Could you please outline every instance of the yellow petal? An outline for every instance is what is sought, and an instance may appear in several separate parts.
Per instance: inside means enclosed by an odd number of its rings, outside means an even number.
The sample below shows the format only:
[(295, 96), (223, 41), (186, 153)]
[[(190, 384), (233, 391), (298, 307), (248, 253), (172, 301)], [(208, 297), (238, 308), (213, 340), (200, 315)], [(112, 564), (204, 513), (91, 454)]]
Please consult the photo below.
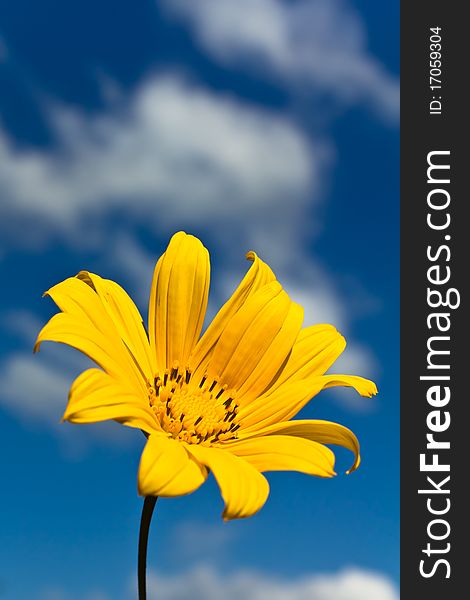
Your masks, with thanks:
[(333, 468), (335, 460), (333, 452), (325, 446), (309, 439), (285, 435), (271, 435), (260, 437), (255, 437), (235, 442), (227, 446), (227, 450), (249, 462), (260, 472), (271, 471), (297, 471), (321, 477), (331, 477), (335, 475)]
[(197, 369), (200, 374), (204, 374), (211, 355), (217, 342), (231, 319), (255, 292), (276, 279), (274, 274), (268, 265), (261, 260), (254, 252), (249, 252), (245, 257), (253, 263), (236, 290), (219, 311), (197, 344), (191, 356), (190, 361), (193, 370)]
[(259, 511), (264, 504), (269, 494), (269, 486), (267, 480), (251, 465), (247, 462), (226, 451), (211, 447), (205, 447), (195, 444), (187, 446), (189, 451), (200, 462), (210, 468), (219, 485), (225, 504), (223, 515), (224, 520), (249, 517)]
[(146, 396), (146, 390), (142, 375), (133, 369), (130, 357), (125, 355), (120, 349), (121, 341), (115, 338), (110, 339), (76, 317), (64, 313), (60, 313), (53, 316), (40, 332), (33, 351), (37, 352), (43, 340), (66, 344), (80, 351), (91, 359), (116, 380), (127, 380), (132, 382), (138, 392)]
[(355, 461), (348, 473), (357, 469), (360, 463), (360, 450), (359, 441), (352, 431), (341, 425), (336, 423), (320, 420), (297, 420), (295, 421), (286, 421), (274, 424), (256, 431), (254, 434), (244, 433), (239, 433), (239, 439), (249, 438), (253, 435), (260, 436), (266, 436), (275, 434), (285, 436), (296, 436), (324, 444), (331, 444), (341, 446), (350, 450), (355, 454)]
[(361, 396), (372, 397), (378, 390), (373, 382), (358, 376), (340, 375), (329, 375), (327, 376), (315, 376), (304, 380), (283, 384), (273, 391), (269, 390), (247, 406), (241, 408), (237, 417), (237, 421), (240, 425), (240, 433), (255, 432), (264, 427), (293, 418), (311, 399), (323, 389), (335, 386), (353, 387)]
[(148, 439), (142, 454), (138, 474), (138, 493), (143, 496), (161, 496), (168, 497), (188, 494), (196, 490), (207, 478), (207, 468), (199, 463), (194, 457), (189, 455), (184, 446), (175, 440), (167, 437), (163, 434), (153, 434)]
[[(302, 318), (302, 308), (295, 307), (278, 282), (274, 281), (257, 291), (231, 319), (217, 343), (207, 369), (209, 379), (217, 377), (230, 388), (240, 390), (247, 381), (253, 384), (253, 378), (250, 378), (259, 364), (260, 392), (274, 376), (286, 358), (300, 329)], [(266, 355), (268, 360), (262, 360)], [(246, 386), (242, 389), (246, 391)]]
[(301, 330), (296, 340), (288, 360), (278, 378), (273, 384), (272, 389), (276, 388), (288, 381), (301, 380), (311, 376), (322, 375), (327, 371), (343, 351), (346, 346), (346, 342), (344, 338), (332, 325), (321, 324), (305, 328)]
[(143, 320), (135, 304), (123, 288), (113, 281), (101, 277), (87, 271), (81, 271), (76, 277), (89, 285), (98, 295), (105, 309), (114, 323), (121, 338), (132, 353), (143, 370), (150, 378), (155, 374), (156, 364), (151, 355), (149, 342)]
[(63, 419), (73, 423), (89, 423), (113, 419), (125, 425), (137, 428), (149, 433), (161, 429), (156, 420), (148, 404), (133, 390), (118, 382), (99, 369), (88, 369), (77, 378), (72, 385), (69, 395), (69, 401)]
[(52, 287), (46, 292), (63, 312), (52, 317), (38, 335), (34, 350), (38, 352), (41, 342), (46, 341), (52, 341), (72, 346), (87, 355), (107, 372), (117, 379), (126, 378), (131, 381), (141, 392), (146, 393), (145, 382), (146, 376), (143, 372), (142, 368), (131, 354), (123, 341), (115, 324), (110, 317), (97, 293), (88, 285), (76, 277), (72, 277)]
[(159, 260), (154, 271), (149, 304), (149, 334), (151, 347), (156, 354), (158, 369), (171, 368), (176, 360), (184, 368), (201, 332), (207, 305), (210, 277), (209, 253), (198, 239), (183, 232), (178, 232), (171, 239), (166, 251)]

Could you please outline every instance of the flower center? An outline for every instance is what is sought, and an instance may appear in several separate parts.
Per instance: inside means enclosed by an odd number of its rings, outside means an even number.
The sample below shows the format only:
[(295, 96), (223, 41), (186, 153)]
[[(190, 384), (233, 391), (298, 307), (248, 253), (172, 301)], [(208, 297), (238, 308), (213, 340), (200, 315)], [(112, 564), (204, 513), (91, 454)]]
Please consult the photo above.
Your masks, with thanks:
[(173, 438), (190, 443), (206, 445), (235, 438), (239, 426), (235, 421), (238, 410), (233, 391), (229, 391), (226, 385), (222, 385), (217, 378), (209, 382), (204, 375), (200, 381), (195, 382), (189, 368), (181, 369), (176, 361), (171, 369), (166, 369), (163, 374), (157, 373), (153, 381), (147, 383), (149, 403), (157, 419), (164, 430), (171, 434)]

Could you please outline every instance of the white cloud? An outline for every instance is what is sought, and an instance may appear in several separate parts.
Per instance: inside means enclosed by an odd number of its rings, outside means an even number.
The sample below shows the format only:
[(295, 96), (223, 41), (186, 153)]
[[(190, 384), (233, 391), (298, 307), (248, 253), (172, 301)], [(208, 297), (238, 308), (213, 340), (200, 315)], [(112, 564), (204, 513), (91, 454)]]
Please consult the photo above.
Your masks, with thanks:
[(225, 64), (241, 66), (246, 69), (255, 69), (258, 76), (281, 80), (305, 94), (306, 89), (317, 92), (325, 92), (345, 104), (366, 103), (387, 118), (397, 120), (399, 107), (399, 91), (398, 82), (367, 50), (365, 29), (361, 20), (345, 0), (302, 0), (296, 3), (283, 0), (198, 0), (164, 0), (163, 4), (171, 14), (190, 23), (200, 44), (215, 58)]
[(320, 575), (312, 575), (292, 580), (283, 580), (273, 576), (248, 572), (240, 572), (225, 576), (208, 567), (200, 567), (182, 574), (149, 576), (149, 600), (219, 600), (222, 594), (225, 600), (288, 600), (398, 600), (399, 596), (396, 588), (388, 578), (380, 574), (357, 569), (348, 569), (336, 574)]
[(51, 127), (58, 141), (55, 150), (18, 150), (0, 130), (0, 188), (6, 233), (15, 234), (14, 244), (41, 244), (54, 232), (74, 238), (83, 246), (93, 231), (90, 223), (119, 208), (136, 221), (145, 223), (158, 231), (167, 231), (176, 227), (204, 227), (210, 215), (210, 228), (224, 235), (235, 235), (241, 216), (259, 221), (262, 213), (287, 214), (285, 198), (292, 198), (294, 215), (306, 202), (317, 174), (317, 158), (310, 143), (298, 128), (282, 116), (246, 105), (226, 96), (218, 96), (174, 77), (147, 80), (125, 108), (94, 116), (85, 116), (77, 111), (57, 106), (50, 108)]
[(0, 365), (0, 379), (2, 383), (0, 398), (0, 403), (7, 410), (16, 415), (24, 422), (41, 424), (56, 428), (64, 411), (70, 385), (74, 377), (81, 371), (90, 366), (90, 361), (77, 352), (62, 345), (46, 345), (38, 356), (33, 355), (33, 346), (38, 334), (44, 323), (30, 311), (18, 309), (3, 314), (0, 323), (4, 330), (14, 335), (23, 342), (25, 348), (6, 355)]
[[(399, 594), (396, 587), (388, 577), (380, 573), (354, 568), (346, 569), (337, 573), (308, 575), (294, 579), (282, 579), (273, 575), (241, 570), (225, 575), (208, 566), (199, 566), (185, 572), (162, 574), (148, 573), (147, 578), (148, 596), (149, 600), (220, 600), (223, 596), (224, 600), (307, 600), (399, 600)], [(40, 600), (78, 600), (78, 596), (69, 592), (63, 587), (51, 586), (40, 593)], [(96, 590), (80, 596), (80, 600), (105, 600), (110, 597), (103, 591)], [(136, 597), (135, 580), (133, 576), (126, 592), (116, 597), (121, 600), (125, 598), (130, 600)]]
[(70, 386), (70, 381), (58, 368), (46, 363), (39, 361), (31, 355), (27, 355), (22, 352), (8, 356), (2, 365), (0, 371), (0, 378), (2, 382), (2, 390), (0, 401), (7, 409), (27, 421), (39, 421), (51, 424), (58, 422), (64, 411), (68, 390)]

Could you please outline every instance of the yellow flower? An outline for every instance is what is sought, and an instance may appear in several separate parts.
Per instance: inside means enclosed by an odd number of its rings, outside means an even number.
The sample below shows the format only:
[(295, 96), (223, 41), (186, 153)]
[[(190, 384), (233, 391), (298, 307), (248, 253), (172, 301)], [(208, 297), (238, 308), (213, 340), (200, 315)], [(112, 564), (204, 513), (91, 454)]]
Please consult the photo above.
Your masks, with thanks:
[(324, 444), (344, 445), (355, 453), (354, 471), (359, 465), (359, 445), (354, 433), (341, 425), (319, 420), (290, 420), (322, 389), (338, 385), (354, 387), (360, 395), (371, 397), (377, 391), (374, 383), (361, 377), (324, 374), (344, 349), (345, 339), (331, 325), (316, 325), (302, 329), (303, 309), (289, 298), (269, 267), (252, 252), (246, 256), (253, 264), (236, 290), (201, 336), (208, 298), (210, 267), (208, 252), (197, 238), (181, 232), (174, 235), (154, 271), (149, 304), (148, 332), (135, 305), (123, 289), (114, 282), (84, 271), (46, 291), (62, 312), (53, 316), (39, 334), (34, 350), (45, 340), (63, 343), (80, 350), (101, 367), (86, 370), (72, 384), (67, 407), (63, 419), (75, 423), (87, 423), (113, 419), (125, 425), (141, 429), (148, 438), (141, 459), (138, 476), (138, 490), (142, 496), (176, 496), (191, 493), (205, 481), (210, 469), (218, 482), (225, 505), (223, 517), (227, 519), (247, 517), (257, 512), (267, 500), (269, 487), (263, 471), (294, 470), (321, 477), (333, 477), (334, 455)]

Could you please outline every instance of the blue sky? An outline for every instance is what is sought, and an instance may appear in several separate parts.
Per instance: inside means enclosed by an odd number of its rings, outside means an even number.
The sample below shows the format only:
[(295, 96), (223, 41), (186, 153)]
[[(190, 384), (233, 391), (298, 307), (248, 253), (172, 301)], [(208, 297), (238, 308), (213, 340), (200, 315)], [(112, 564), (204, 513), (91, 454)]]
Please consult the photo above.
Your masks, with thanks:
[(301, 416), (337, 421), (351, 428), (362, 441), (363, 465), (353, 476), (343, 475), (351, 456), (338, 449), (337, 479), (321, 480), (294, 473), (270, 473), (271, 495), (264, 509), (252, 519), (224, 524), (221, 520), (222, 500), (212, 479), (192, 496), (159, 501), (151, 535), (149, 564), (158, 598), (176, 600), (216, 598), (222, 584), (229, 599), (271, 597), (281, 600), (398, 600), (399, 495), (398, 296), (398, 61), (399, 57), (398, 2), (303, 0), (289, 3), (282, 0), (179, 0), (63, 3), (51, 0), (36, 3), (19, 0), (0, 9), (0, 268), (3, 285), (0, 303), (0, 422), (2, 489), (0, 500), (0, 597), (46, 600), (131, 599), (141, 501), (136, 492), (136, 472), (144, 437), (115, 424), (76, 426), (59, 424), (71, 381), (89, 362), (69, 349), (45, 344), (39, 355), (32, 357), (32, 346), (38, 330), (55, 311), (51, 301), (40, 296), (50, 286), (84, 268), (119, 281), (135, 299), (144, 315), (153, 267), (173, 232), (182, 229), (199, 236), (211, 252), (213, 271), (209, 316), (215, 313), (247, 268), (243, 254), (252, 248), (270, 264), (293, 298), (306, 307), (305, 325), (330, 321), (347, 337), (348, 347), (331, 372), (346, 372), (374, 378), (381, 394), (371, 401), (348, 391), (327, 390), (311, 402)]

